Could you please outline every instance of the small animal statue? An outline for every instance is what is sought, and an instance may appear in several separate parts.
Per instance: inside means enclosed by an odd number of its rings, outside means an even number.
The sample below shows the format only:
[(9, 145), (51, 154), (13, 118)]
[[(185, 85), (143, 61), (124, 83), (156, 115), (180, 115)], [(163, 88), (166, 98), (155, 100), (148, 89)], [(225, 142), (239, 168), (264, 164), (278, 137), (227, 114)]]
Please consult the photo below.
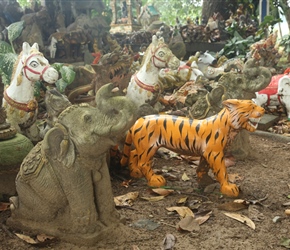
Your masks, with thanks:
[[(195, 57), (192, 61), (191, 67), (194, 67), (194, 64), (197, 64), (198, 69), (203, 73), (206, 78), (210, 79), (214, 79), (220, 75), (221, 75), (228, 71), (233, 69), (237, 72), (242, 72), (244, 65), (243, 61), (238, 58), (236, 58), (230, 59), (224, 62), (221, 66), (217, 67), (214, 66), (217, 62), (216, 58), (211, 55), (210, 53), (206, 52), (199, 54), (197, 61), (196, 62)], [(191, 61), (191, 58), (189, 58), (189, 61)]]
[[(27, 42), (23, 42), (22, 51), (15, 62), (10, 84), (4, 91), (4, 95), (3, 106), (6, 110), (7, 114), (7, 119), (10, 124), (17, 129), (18, 132), (26, 135), (31, 139), (37, 141), (38, 133), (35, 123), (38, 112), (38, 104), (34, 95), (34, 85), (37, 80), (42, 80), (50, 84), (55, 83), (58, 79), (58, 72), (52, 67), (50, 65), (48, 61), (39, 50), (38, 44), (34, 43), (31, 47)], [(31, 126), (35, 125), (35, 127)]]
[(179, 59), (173, 55), (172, 51), (170, 50), (162, 37), (158, 39), (156, 35), (153, 35), (152, 42), (148, 47), (143, 57), (142, 63), (140, 68), (138, 72), (132, 76), (128, 86), (126, 96), (134, 102), (138, 107), (146, 103), (147, 103), (153, 106), (158, 100), (163, 88), (161, 83), (158, 79), (160, 69), (165, 68), (176, 69), (179, 67), (180, 63)]
[(56, 56), (57, 46), (57, 42), (58, 42), (56, 38), (52, 36), (51, 38), (51, 42), (49, 46), (50, 58), (54, 59)]
[[(121, 165), (125, 166), (129, 163), (130, 175), (135, 178), (140, 178), (144, 175), (147, 180), (149, 186), (158, 187), (163, 186), (167, 183), (163, 176), (155, 174), (151, 167), (153, 156), (160, 147), (164, 147), (170, 150), (186, 155), (197, 155), (201, 156), (200, 164), (197, 170), (198, 181), (200, 183), (209, 178), (208, 173), (210, 167), (216, 178), (220, 184), (220, 189), (223, 194), (231, 197), (235, 197), (239, 195), (239, 189), (235, 184), (229, 183), (225, 163), (225, 156), (224, 151), (226, 147), (238, 133), (241, 129), (245, 129), (251, 132), (255, 131), (261, 118), (264, 113), (264, 109), (250, 100), (229, 99), (223, 102), (224, 107), (218, 114), (202, 120), (188, 118), (169, 115), (152, 115), (139, 118), (130, 130), (127, 135), (121, 160)], [(131, 150), (131, 143), (134, 143), (135, 148)]]
[(199, 76), (203, 76), (203, 73), (197, 68), (196, 64), (192, 66), (187, 64), (186, 62), (180, 61), (180, 65), (177, 70), (172, 70), (168, 68), (162, 69), (160, 70), (159, 74), (160, 80), (161, 80), (165, 90), (168, 89), (175, 89), (182, 86), (187, 82), (192, 81), (196, 81), (196, 80)]
[(285, 74), (280, 74), (273, 76), (272, 77), (271, 81), (268, 86), (264, 89), (260, 91), (255, 93), (257, 97), (252, 100), (258, 105), (261, 106), (265, 106), (271, 108), (275, 108), (280, 105), (284, 106), (287, 112), (288, 119), (290, 120), (290, 75), (286, 73), (287, 69), (284, 73)]

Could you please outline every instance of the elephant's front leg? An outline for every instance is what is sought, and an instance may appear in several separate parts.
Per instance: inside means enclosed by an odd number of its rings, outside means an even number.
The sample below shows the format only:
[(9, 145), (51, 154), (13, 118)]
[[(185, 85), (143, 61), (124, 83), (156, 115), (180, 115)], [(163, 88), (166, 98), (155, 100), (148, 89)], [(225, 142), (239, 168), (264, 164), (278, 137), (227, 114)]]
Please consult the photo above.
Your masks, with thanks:
[(76, 164), (74, 171), (67, 171), (65, 182), (63, 177), (62, 187), (66, 195), (69, 204), (70, 212), (70, 216), (72, 223), (72, 231), (75, 232), (85, 233), (92, 232), (100, 230), (103, 226), (99, 221), (98, 215), (95, 203), (93, 183), (92, 178), (93, 180), (92, 172), (88, 169), (82, 168)]
[(100, 221), (106, 225), (112, 224), (118, 222), (119, 222), (120, 216), (115, 208), (114, 199), (111, 185), (110, 176), (105, 155), (104, 157), (101, 156), (97, 161), (95, 168), (97, 170), (93, 170), (93, 179), (94, 191), (97, 211), (99, 212), (99, 217)]
[(224, 157), (224, 153), (222, 152), (210, 152), (212, 153), (206, 155), (205, 157), (216, 178), (220, 184), (220, 189), (221, 193), (230, 197), (237, 197), (239, 194), (239, 188), (234, 184), (228, 182), (228, 175), (226, 169)]

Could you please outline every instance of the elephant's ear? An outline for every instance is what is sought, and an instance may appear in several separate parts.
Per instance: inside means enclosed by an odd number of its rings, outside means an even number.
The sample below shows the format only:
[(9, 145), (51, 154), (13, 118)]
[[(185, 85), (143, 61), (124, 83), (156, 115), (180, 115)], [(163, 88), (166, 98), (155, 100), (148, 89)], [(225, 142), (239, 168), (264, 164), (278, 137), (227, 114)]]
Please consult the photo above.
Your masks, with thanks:
[(46, 156), (47, 158), (51, 160), (56, 164), (60, 164), (68, 168), (72, 166), (74, 163), (76, 156), (75, 149), (74, 145), (72, 141), (69, 137), (67, 129), (61, 124), (60, 123), (56, 123), (54, 127), (47, 132), (43, 140), (42, 147), (43, 152)]

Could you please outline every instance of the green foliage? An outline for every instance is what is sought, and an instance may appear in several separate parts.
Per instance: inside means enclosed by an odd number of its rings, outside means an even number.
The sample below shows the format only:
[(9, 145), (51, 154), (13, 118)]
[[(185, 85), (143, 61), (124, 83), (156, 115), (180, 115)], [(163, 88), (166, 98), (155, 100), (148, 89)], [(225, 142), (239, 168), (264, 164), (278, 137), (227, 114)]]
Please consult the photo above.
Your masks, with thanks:
[(236, 22), (232, 22), (234, 23), (229, 27), (227, 29), (228, 35), (229, 33), (230, 38), (227, 42), (224, 47), (219, 53), (219, 55), (224, 55), (228, 58), (239, 57), (246, 57), (246, 56), (249, 51), (250, 46), (254, 43), (262, 39), (267, 35), (267, 32), (270, 28), (270, 32), (271, 34), (273, 30), (273, 26), (281, 20), (277, 19), (271, 16), (266, 16), (263, 22), (259, 25), (258, 29), (255, 34), (255, 36), (250, 36), (246, 37), (246, 29), (244, 28), (240, 28)]
[(75, 72), (72, 66), (67, 66), (61, 63), (56, 63), (50, 66), (54, 67), (59, 73), (60, 73), (61, 77), (55, 84), (58, 90), (62, 93), (64, 93), (66, 87), (74, 81), (76, 73)]
[(8, 39), (10, 42), (13, 51), (15, 54), (15, 51), (13, 45), (13, 41), (21, 35), (19, 34), (21, 34), (24, 27), (24, 21), (18, 21), (20, 22), (16, 22), (11, 24), (7, 27), (8, 33)]
[(155, 8), (160, 12), (162, 21), (169, 25), (176, 25), (176, 20), (177, 16), (178, 18), (182, 24), (185, 24), (188, 17), (192, 19), (193, 21), (196, 17), (200, 17), (202, 8), (201, 7), (201, 0), (186, 0), (182, 1), (178, 0), (150, 0), (146, 3), (154, 5)]
[(288, 54), (290, 54), (290, 35), (288, 34), (289, 35), (284, 35), (281, 40), (280, 42), (280, 46), (284, 47), (284, 51)]
[(0, 52), (0, 74), (2, 78), (4, 85), (9, 85), (11, 81), (11, 77), (13, 72), (13, 68), (17, 58), (17, 55), (14, 53), (1, 53), (1, 50)]

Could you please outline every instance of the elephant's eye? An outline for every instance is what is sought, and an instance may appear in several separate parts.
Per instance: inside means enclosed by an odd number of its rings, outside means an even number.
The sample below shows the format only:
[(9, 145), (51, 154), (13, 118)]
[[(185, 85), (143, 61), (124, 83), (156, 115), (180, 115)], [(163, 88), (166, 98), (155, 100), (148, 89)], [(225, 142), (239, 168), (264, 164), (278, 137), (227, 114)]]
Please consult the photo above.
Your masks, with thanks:
[(86, 114), (85, 116), (84, 114), (84, 120), (87, 124), (88, 123), (92, 121), (92, 119), (91, 115)]

